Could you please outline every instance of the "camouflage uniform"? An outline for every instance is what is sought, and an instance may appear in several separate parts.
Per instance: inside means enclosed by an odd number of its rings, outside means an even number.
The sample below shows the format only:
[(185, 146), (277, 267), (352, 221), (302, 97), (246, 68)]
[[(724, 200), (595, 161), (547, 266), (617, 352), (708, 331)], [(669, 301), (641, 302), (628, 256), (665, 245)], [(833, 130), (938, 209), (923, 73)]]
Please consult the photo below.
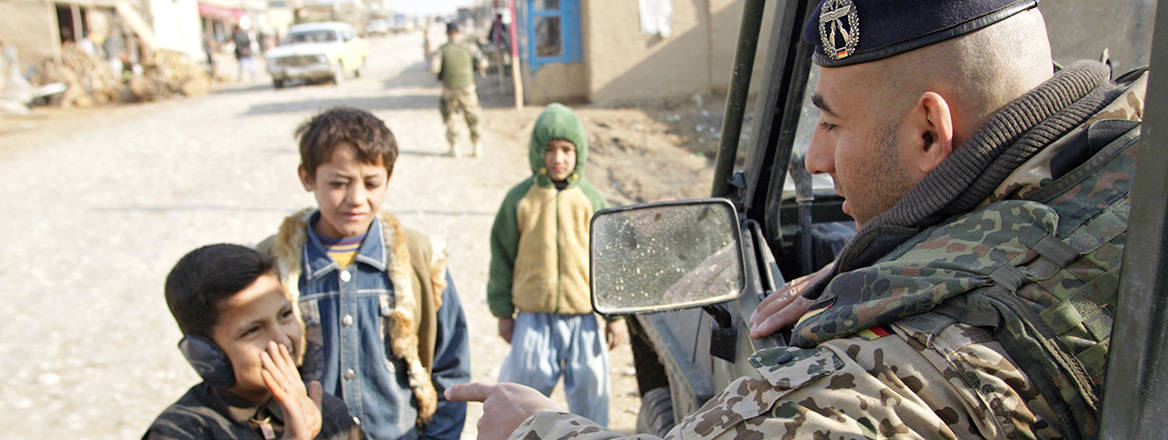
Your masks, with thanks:
[(485, 69), (485, 59), (474, 44), (449, 42), (439, 48), (432, 59), (431, 70), (436, 73), (443, 86), (439, 109), (446, 127), (446, 138), (453, 154), (457, 152), (455, 148), (458, 130), (456, 118), (461, 112), (469, 129), (469, 136), (476, 148), (474, 153), (479, 155), (481, 108), (477, 96), (474, 79), (475, 70)]
[(474, 85), (459, 89), (451, 89), (443, 88), (440, 103), (440, 112), (446, 128), (445, 134), (448, 144), (454, 145), (457, 138), (459, 121), (455, 118), (461, 113), (467, 125), (472, 143), (478, 144), (481, 137), (480, 125), (482, 111)]
[[(741, 377), (672, 430), (666, 438), (742, 439), (880, 438), (896, 436), (900, 438), (949, 439), (977, 437), (980, 430), (1003, 435), (1015, 431), (1014, 424), (1029, 425), (1039, 416), (1028, 412), (1023, 402), (1034, 401), (1036, 393), (1030, 389), (1016, 390), (1011, 386), (1024, 382), (1022, 374), (1007, 361), (990, 334), (969, 326), (954, 325), (926, 344), (913, 329), (892, 326), (897, 334), (873, 339), (858, 337), (835, 339), (812, 349), (786, 347), (757, 351), (750, 360), (760, 377)], [(586, 423), (581, 419), (569, 419), (555, 412), (545, 412), (528, 419), (511, 438), (563, 438), (568, 431), (586, 434), (570, 425)], [(604, 439), (620, 437), (612, 432), (594, 430), (579, 438)], [(982, 385), (976, 389), (962, 385), (969, 380)], [(1019, 408), (993, 415), (995, 408)], [(645, 434), (634, 438), (654, 438)]]
[[(820, 285), (819, 302), (794, 328), (793, 346), (759, 351), (749, 359), (758, 376), (740, 378), (676, 426), (666, 438), (1065, 438), (1067, 426), (1086, 437), (1098, 432), (1091, 393), (1076, 393), (1077, 388), (1098, 391), (1110, 337), (1110, 322), (1100, 309), (1113, 309), (1125, 234), (1137, 130), (1135, 122), (1142, 116), (1144, 78), (1122, 89), (1107, 85), (1105, 67), (1080, 62), (1015, 103), (1039, 96), (1071, 78), (1096, 85), (1057, 107), (1055, 113), (1028, 123), (1025, 133), (1002, 138), (1011, 153), (1031, 135), (1069, 113), (1078, 113), (1073, 124), (1054, 130), (1055, 138), (1038, 144), (970, 206), (937, 224), (911, 228), (873, 220), (843, 253), (831, 280)], [(510, 438), (615, 438), (621, 436), (571, 416), (546, 410), (529, 417)], [(1006, 347), (1024, 340), (1021, 332), (1053, 328), (1057, 336), (1043, 341), (1048, 349), (1066, 353), (1082, 371), (1044, 370), (1049, 357), (1020, 358)], [(1056, 172), (1059, 153), (1071, 152), (1098, 127), (1097, 122), (1121, 122), (1125, 129), (1069, 172)], [(995, 300), (1020, 302), (1032, 314), (1022, 319), (992, 309)], [(954, 201), (939, 211), (956, 206), (972, 189), (956, 193)], [(1034, 381), (1035, 374), (1047, 374), (1049, 382)], [(1067, 243), (1064, 249), (1048, 238)]]

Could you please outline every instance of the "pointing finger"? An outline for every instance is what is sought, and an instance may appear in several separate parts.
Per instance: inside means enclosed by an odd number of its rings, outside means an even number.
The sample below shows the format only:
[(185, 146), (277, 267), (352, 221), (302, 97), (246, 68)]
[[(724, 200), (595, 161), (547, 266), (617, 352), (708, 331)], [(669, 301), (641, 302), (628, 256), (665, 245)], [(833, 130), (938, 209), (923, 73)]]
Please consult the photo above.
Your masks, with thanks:
[(446, 399), (452, 401), (463, 401), (484, 402), (494, 391), (497, 385), (478, 382), (472, 382), (470, 383), (453, 385), (445, 391)]

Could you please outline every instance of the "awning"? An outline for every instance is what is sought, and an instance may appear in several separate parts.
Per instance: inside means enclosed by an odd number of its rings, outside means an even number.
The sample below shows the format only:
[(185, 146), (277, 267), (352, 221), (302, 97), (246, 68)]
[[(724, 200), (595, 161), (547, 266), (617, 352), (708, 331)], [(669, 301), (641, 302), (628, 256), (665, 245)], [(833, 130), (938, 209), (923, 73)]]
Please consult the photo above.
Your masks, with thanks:
[(209, 18), (232, 21), (238, 21), (238, 19), (247, 14), (242, 10), (234, 9), (211, 5), (201, 2), (197, 4), (200, 16)]

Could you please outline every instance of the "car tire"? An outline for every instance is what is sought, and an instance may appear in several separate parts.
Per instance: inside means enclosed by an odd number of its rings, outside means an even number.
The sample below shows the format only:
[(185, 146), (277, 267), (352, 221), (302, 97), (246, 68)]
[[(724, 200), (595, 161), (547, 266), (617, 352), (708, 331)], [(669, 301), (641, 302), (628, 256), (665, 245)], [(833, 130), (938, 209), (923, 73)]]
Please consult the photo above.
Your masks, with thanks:
[(636, 427), (637, 433), (645, 433), (660, 437), (664, 437), (675, 425), (672, 400), (669, 387), (659, 387), (648, 391), (641, 396), (641, 406), (637, 418)]
[(338, 62), (334, 67), (331, 80), (336, 85), (341, 85), (344, 81), (344, 69), (343, 64)]
[(285, 81), (281, 79), (273, 79), (273, 87), (276, 89), (280, 89), (284, 87), (285, 83)]

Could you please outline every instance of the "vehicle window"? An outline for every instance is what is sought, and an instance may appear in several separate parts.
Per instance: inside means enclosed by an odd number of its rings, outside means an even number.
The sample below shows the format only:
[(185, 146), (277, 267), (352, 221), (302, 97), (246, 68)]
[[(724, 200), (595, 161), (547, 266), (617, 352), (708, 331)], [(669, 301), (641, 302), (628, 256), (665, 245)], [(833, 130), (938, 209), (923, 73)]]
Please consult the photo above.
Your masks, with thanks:
[(290, 33), (287, 37), (287, 41), (293, 43), (306, 43), (329, 42), (333, 42), (338, 40), (336, 32), (329, 30), (311, 30), (307, 31), (298, 31)]
[[(808, 150), (813, 132), (820, 117), (820, 110), (811, 103), (811, 97), (814, 93), (818, 72), (818, 66), (812, 65), (805, 91), (798, 124), (796, 129), (795, 144), (792, 150), (793, 157), (802, 157)], [(812, 175), (813, 188), (833, 188), (834, 184), (830, 176), (824, 174)], [(794, 190), (794, 185), (789, 175), (784, 184), (784, 190)]]

